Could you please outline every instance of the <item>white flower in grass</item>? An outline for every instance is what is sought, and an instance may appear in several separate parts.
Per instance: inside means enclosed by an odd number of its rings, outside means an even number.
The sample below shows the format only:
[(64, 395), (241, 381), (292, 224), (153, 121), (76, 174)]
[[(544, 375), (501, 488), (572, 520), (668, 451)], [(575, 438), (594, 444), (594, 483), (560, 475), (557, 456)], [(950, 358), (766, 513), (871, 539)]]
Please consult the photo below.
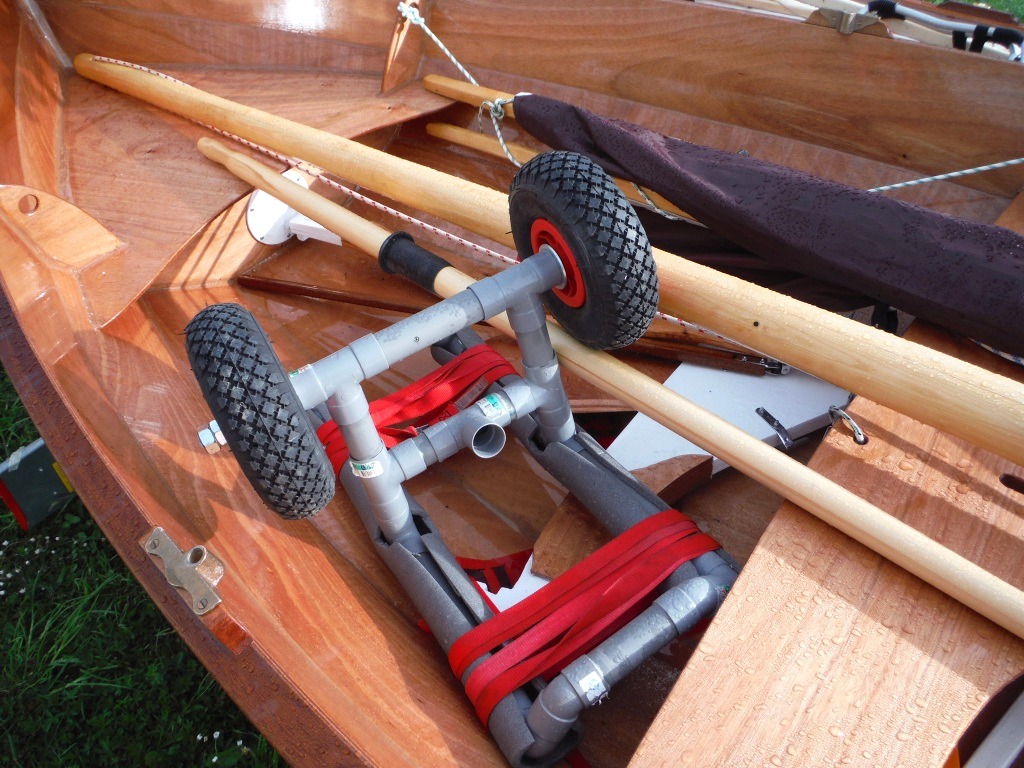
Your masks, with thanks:
[[(240, 747), (243, 745), (243, 742), (240, 738), (238, 741), (237, 739), (236, 745)], [(2, 594), (1, 592), (0, 594)]]
[(211, 762), (215, 762), (214, 763), (218, 761), (218, 757), (217, 756), (213, 756)]
[(196, 737), (197, 741), (201, 741), (203, 739), (203, 735), (201, 733), (196, 735), (198, 736)]
[(219, 738), (220, 734), (220, 732), (218, 731), (214, 731), (212, 735), (215, 740)]

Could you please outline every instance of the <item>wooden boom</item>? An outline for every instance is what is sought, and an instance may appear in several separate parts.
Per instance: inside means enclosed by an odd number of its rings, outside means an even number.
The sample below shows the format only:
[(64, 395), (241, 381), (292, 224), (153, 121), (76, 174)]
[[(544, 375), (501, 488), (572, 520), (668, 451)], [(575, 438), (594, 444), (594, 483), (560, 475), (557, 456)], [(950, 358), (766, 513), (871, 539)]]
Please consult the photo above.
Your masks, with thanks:
[[(584, 347), (551, 323), (547, 326), (555, 349), (564, 366), (622, 399), (845, 533), (1017, 635), (1024, 638), (1024, 593), (826, 478), (606, 354)], [(248, 183), (267, 192), (374, 257), (391, 233), (312, 191), (290, 181), (248, 157), (228, 149), (210, 138), (200, 139), (199, 150)], [(433, 288), (443, 298), (465, 289), (473, 279), (451, 266), (438, 273)], [(508, 335), (512, 330), (503, 314), (488, 322)]]
[[(497, 138), (457, 126), (443, 123), (429, 123), (426, 127), (427, 134), (440, 139), (498, 157), (506, 156), (501, 144)], [(643, 188), (623, 179), (611, 177), (619, 189), (631, 202), (650, 207), (652, 203), (660, 210), (696, 222), (693, 217), (653, 190)], [(519, 163), (524, 163), (541, 152), (513, 142), (506, 142), (505, 146)]]
[[(662, 309), (685, 320), (704, 326), (758, 350), (1024, 466), (1024, 386), (965, 362), (656, 249)], [(343, 178), (502, 243), (512, 244), (507, 198), (499, 192), (331, 134), (226, 100), (179, 82), (83, 53), (75, 58), (75, 68), (81, 75), (198, 122), (210, 125), (281, 152), (312, 162)]]

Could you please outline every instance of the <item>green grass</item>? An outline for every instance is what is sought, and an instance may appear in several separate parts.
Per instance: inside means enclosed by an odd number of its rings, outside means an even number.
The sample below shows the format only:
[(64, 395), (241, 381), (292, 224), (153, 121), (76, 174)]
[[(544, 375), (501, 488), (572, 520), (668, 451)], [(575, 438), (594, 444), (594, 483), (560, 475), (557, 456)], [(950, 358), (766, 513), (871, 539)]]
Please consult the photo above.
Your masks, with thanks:
[[(970, 2), (970, 0), (964, 0), (971, 4), (1003, 11), (1005, 11), (1015, 16), (1019, 19), (1024, 19), (1024, 0), (989, 0), (986, 2)], [(942, 0), (929, 0), (932, 2), (940, 3)]]
[(1007, 11), (1019, 19), (1024, 19), (1024, 0), (992, 0), (991, 2), (978, 4), (1000, 10)]
[[(279, 757), (191, 654), (131, 575), (78, 500), (31, 532), (23, 532), (0, 502), (0, 764), (6, 768), (100, 766), (284, 766)], [(0, 369), (0, 461), (37, 436), (8, 379)]]

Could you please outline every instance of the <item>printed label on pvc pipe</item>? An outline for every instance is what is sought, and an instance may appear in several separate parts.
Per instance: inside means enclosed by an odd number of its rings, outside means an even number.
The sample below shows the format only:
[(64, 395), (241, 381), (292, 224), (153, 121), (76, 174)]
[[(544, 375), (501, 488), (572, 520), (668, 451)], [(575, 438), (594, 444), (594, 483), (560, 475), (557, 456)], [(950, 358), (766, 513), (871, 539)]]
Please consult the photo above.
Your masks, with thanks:
[(458, 411), (463, 411), (478, 399), (483, 392), (485, 391), (489, 384), (486, 377), (481, 377), (460, 397), (454, 403)]
[(352, 461), (349, 462), (354, 475), (361, 478), (372, 478), (383, 474), (383, 462), (371, 460), (362, 462)]
[(588, 704), (602, 699), (606, 695), (607, 690), (601, 677), (596, 672), (591, 672), (579, 681), (579, 686), (587, 700)]
[(477, 404), (488, 419), (495, 419), (506, 413), (506, 408), (498, 395), (494, 394), (489, 394), (477, 402)]

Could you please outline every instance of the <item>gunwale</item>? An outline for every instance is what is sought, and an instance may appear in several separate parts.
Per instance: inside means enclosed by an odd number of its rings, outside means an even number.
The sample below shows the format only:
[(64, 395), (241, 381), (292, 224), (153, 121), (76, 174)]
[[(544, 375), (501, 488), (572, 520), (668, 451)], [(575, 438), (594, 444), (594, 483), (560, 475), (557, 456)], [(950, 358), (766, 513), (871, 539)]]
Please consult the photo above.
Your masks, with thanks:
[[(454, 764), (501, 764), (489, 739), (468, 726), (472, 721), (460, 690), (447, 678), (439, 687), (438, 652), (418, 634), (402, 635), (402, 656), (410, 660), (407, 668), (416, 671), (404, 680), (390, 679), (413, 690), (411, 704), (403, 709), (414, 724), (395, 722), (394, 715), (376, 708), (342, 729), (327, 711), (338, 704), (318, 690), (313, 667), (285, 671), (257, 638), (266, 618), (235, 614), (198, 620), (163, 578), (158, 568), (137, 544), (158, 519), (180, 543), (225, 536), (220, 515), (195, 517), (189, 506), (174, 501), (177, 510), (158, 491), (176, 499), (189, 484), (168, 487), (164, 472), (143, 448), (127, 451), (122, 446), (156, 445), (143, 414), (152, 407), (136, 404), (134, 421), (124, 414), (124, 405), (145, 388), (146, 379), (118, 380), (111, 371), (132, 366), (118, 362), (124, 346), (137, 343), (138, 336), (162, 328), (152, 344), (180, 366), (183, 354), (171, 351), (174, 325), (187, 316), (184, 306), (196, 309), (211, 298), (244, 296), (247, 303), (271, 301), (224, 283), (268, 254), (246, 248), (243, 237), (227, 234), (222, 241), (202, 240), (202, 232), (217, 230), (211, 222), (230, 219), (244, 189), (225, 175), (208, 174), (205, 180), (217, 187), (204, 209), (154, 248), (152, 265), (141, 270), (150, 289), (140, 300), (137, 289), (113, 298), (110, 312), (91, 315), (79, 292), (83, 283), (72, 256), (65, 256), (63, 266), (39, 257), (50, 241), (33, 243), (22, 234), (22, 247), (38, 254), (17, 261), (12, 253), (4, 270), (5, 300), (0, 305), (0, 356), (55, 454), (66, 463), (80, 492), (123, 558), (200, 657), (218, 669), (218, 679), (248, 709), (294, 764), (316, 764), (328, 756), (341, 764), (410, 764), (424, 757), (375, 734), (383, 722), (388, 729), (410, 728), (419, 734), (430, 733), (428, 754), (432, 765), (450, 760)], [(53, 68), (43, 70), (51, 78), (40, 83), (18, 114), (18, 160), (8, 159), (4, 164), (22, 174), (4, 179), (59, 193), (103, 219), (104, 206), (83, 192), (73, 160), (60, 156), (76, 107), (74, 92), (99, 88)], [(737, 114), (734, 107), (702, 104), (697, 118), (686, 117), (688, 135), (704, 130), (706, 135), (792, 157), (794, 152), (810, 167), (822, 167), (824, 157), (831, 171), (842, 177), (859, 179), (880, 171), (882, 175), (899, 173), (898, 165), (920, 169), (937, 166), (949, 158), (949, 149), (926, 161), (917, 156), (884, 167), (848, 155), (845, 167), (840, 155), (814, 146), (811, 142), (776, 141), (772, 150), (771, 130), (779, 130), (777, 119)], [(369, 618), (363, 628), (396, 625), (408, 628), (408, 604), (366, 546), (359, 531), (344, 533), (331, 529), (336, 522), (313, 526), (317, 531), (285, 534), (278, 520), (259, 518), (261, 536), (268, 530), (281, 542), (297, 537), (337, 572), (356, 564), (356, 570), (376, 574), (364, 596)], [(585, 92), (595, 83), (553, 72), (557, 62), (547, 53), (531, 63), (533, 79), (481, 66), (480, 70), (497, 87), (524, 88), (523, 84), (554, 94), (575, 96), (585, 106), (653, 120), (657, 124), (679, 126), (673, 111), (640, 102), (656, 102), (663, 94), (638, 86), (636, 79), (600, 85), (601, 93)], [(493, 65), (498, 38), (521, 27), (524, 10), (504, 8), (500, 20), (491, 20), (486, 5), (452, 3), (436, 8), (432, 22), (446, 39), (454, 40), (467, 52), (467, 62)], [(54, 0), (41, 5), (59, 38), (71, 52), (86, 43), (78, 31), (97, 23), (96, 17), (112, 23), (107, 35), (116, 40), (119, 31), (144, 19), (151, 9), (143, 2), (74, 10)], [(985, 221), (994, 218), (1005, 204), (1006, 192), (1021, 177), (1013, 172), (1000, 174), (998, 181), (985, 180), (970, 187), (953, 183), (921, 193), (930, 204), (966, 209)], [(316, 50), (328, 48), (347, 69), (379, 70), (394, 16), (376, 8), (361, 21), (379, 46), (367, 46), (358, 35), (358, 40), (330, 38)], [(446, 163), (437, 146), (421, 138), (418, 126), (403, 127), (398, 142), (391, 124), (372, 126), (381, 130), (368, 140), (418, 158), (432, 158), (435, 163)], [(205, 459), (167, 447), (187, 443), (196, 424), (179, 415), (167, 419), (181, 443), (163, 436), (161, 446), (199, 478), (210, 469)], [(282, 41), (268, 47), (265, 55), (253, 44), (234, 50), (231, 65), (271, 67), (286, 55)], [(33, 63), (49, 59), (46, 50), (34, 50), (27, 23), (21, 23), (17, 66), (4, 77), (13, 78)], [(118, 240), (101, 253), (136, 254), (139, 236), (119, 220), (107, 219)], [(181, 120), (149, 115), (162, 125), (161, 135), (187, 139), (179, 145), (186, 148), (202, 131), (186, 126)], [(189, 263), (208, 264), (210, 246), (239, 248), (237, 257), (209, 271), (190, 269)], [(216, 80), (222, 52), (192, 52), (203, 61), (178, 72), (201, 72)], [(228, 20), (227, 4), (215, 5), (208, 15), (215, 30), (233, 30), (248, 19)], [(258, 30), (254, 38), (295, 39), (296, 30)], [(14, 284), (25, 264), (36, 264), (36, 283)], [(641, 10), (657, 10), (657, 22), (671, 16), (673, 4), (648, 3)], [(97, 231), (58, 201), (52, 201), (83, 231)], [(287, 715), (271, 718), (261, 707), (266, 701), (281, 702)], [(16, 215), (7, 205), (5, 234), (17, 237)], [(195, 391), (188, 398), (183, 413), (203, 413)], [(69, 319), (63, 329), (56, 320), (39, 320), (54, 309)], [(308, 306), (308, 299), (274, 299), (287, 308)], [(441, 70), (445, 64), (428, 55), (422, 71)], [(671, 27), (658, 38), (686, 34), (687, 24)], [(803, 132), (802, 138), (832, 141), (827, 133)], [(286, 350), (301, 349), (301, 334), (291, 335)], [(104, 409), (121, 414), (112, 426), (104, 424)], [(725, 119), (747, 124), (730, 134), (724, 128)], [(237, 489), (237, 482), (218, 478), (213, 486)], [(966, 64), (968, 71), (989, 72), (990, 64)], [(473, 118), (459, 107), (449, 110), (465, 123)], [(203, 166), (198, 160), (178, 157), (192, 171)], [(41, 132), (20, 129), (37, 116)], [(482, 172), (494, 179), (502, 175), (490, 164)], [(693, 16), (692, 24), (701, 27), (712, 16)], [(292, 729), (300, 726), (304, 735), (301, 743), (292, 738)], [(305, 587), (297, 576), (285, 593)], [(559, 5), (544, 9), (544, 18), (553, 19)], [(247, 79), (239, 70), (222, 70), (240, 81)], [(343, 699), (346, 691), (338, 684), (330, 691)], [(36, 297), (25, 293), (31, 285), (43, 289)], [(363, 682), (369, 673), (357, 668), (354, 677)], [(387, 674), (386, 664), (374, 665), (375, 673)], [(86, 406), (83, 391), (91, 392), (94, 402)], [(155, 315), (177, 317), (154, 324)], [(238, 604), (253, 598), (238, 591)], [(526, 45), (519, 31), (512, 44)], [(317, 643), (320, 656), (326, 653), (326, 642)], [(296, 78), (312, 77), (306, 66)], [(875, 152), (891, 162), (891, 151)], [(132, 54), (131, 47), (110, 53)], [(1014, 120), (1015, 107), (1003, 119)], [(497, 64), (507, 61), (504, 53), (496, 58)], [(32, 163), (21, 163), (21, 156), (30, 156)], [(335, 315), (352, 311), (334, 307)], [(143, 58), (154, 55), (143, 46)], [(217, 219), (221, 209), (229, 219)], [(317, 535), (329, 544), (317, 545)], [(277, 318), (272, 327), (284, 328)]]

